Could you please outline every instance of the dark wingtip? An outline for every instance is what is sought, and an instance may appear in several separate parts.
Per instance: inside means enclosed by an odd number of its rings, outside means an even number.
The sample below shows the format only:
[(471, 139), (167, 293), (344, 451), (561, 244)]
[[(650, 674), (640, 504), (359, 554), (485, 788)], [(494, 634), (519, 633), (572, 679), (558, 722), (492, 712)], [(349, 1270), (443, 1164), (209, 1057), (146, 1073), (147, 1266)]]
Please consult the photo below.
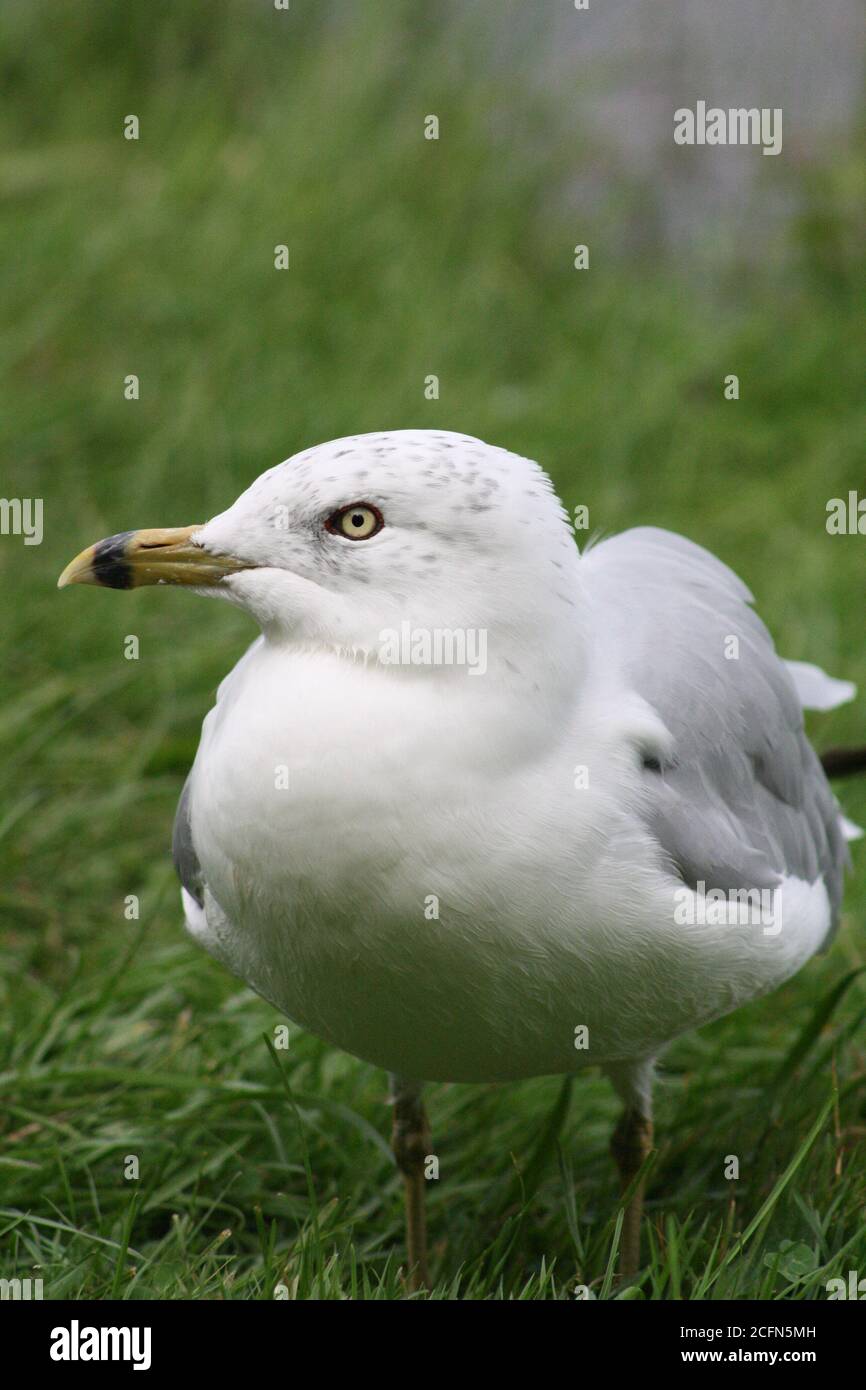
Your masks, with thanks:
[(825, 773), (828, 778), (842, 777), (859, 774), (866, 772), (866, 746), (856, 748), (836, 748), (825, 751), (820, 758)]

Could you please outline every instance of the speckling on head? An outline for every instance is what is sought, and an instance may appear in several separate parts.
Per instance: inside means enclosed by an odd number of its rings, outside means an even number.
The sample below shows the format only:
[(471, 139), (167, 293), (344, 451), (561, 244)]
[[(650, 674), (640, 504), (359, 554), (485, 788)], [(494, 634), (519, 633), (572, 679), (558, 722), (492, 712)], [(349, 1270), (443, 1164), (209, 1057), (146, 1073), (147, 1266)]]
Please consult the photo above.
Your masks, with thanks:
[[(516, 629), (532, 620), (528, 605), (560, 604), (563, 567), (576, 566), (577, 554), (567, 518), (546, 475), (536, 463), (471, 437), (439, 431), (409, 430), (346, 437), (307, 449), (264, 473), (228, 510), (207, 524), (197, 539), (207, 548), (226, 549), (270, 570), (293, 573), (335, 594), (359, 598), (358, 625), (363, 608), (367, 631), (406, 619), (491, 628), (499, 621)], [(358, 541), (335, 532), (325, 524), (339, 509), (365, 504), (378, 510), (384, 523), (377, 533)], [(229, 581), (233, 593), (247, 592), (265, 582), (252, 571)]]

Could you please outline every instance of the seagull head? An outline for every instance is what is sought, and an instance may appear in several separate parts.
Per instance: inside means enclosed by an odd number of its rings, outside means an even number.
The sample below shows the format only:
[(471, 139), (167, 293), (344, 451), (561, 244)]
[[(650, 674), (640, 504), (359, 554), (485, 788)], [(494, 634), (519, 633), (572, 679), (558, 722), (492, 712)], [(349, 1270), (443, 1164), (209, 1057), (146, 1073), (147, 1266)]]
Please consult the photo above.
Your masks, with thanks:
[(221, 597), (249, 611), (271, 640), (319, 643), (375, 657), (383, 630), (477, 627), (531, 643), (575, 607), (576, 545), (566, 517), (547, 476), (536, 463), (464, 434), (422, 430), (387, 432), (348, 437), (306, 449), (261, 475), (227, 510), (201, 525), (123, 532), (96, 543), (76, 557), (60, 576), (59, 585), (94, 584), (123, 589), (159, 584), (188, 585), (205, 595)]

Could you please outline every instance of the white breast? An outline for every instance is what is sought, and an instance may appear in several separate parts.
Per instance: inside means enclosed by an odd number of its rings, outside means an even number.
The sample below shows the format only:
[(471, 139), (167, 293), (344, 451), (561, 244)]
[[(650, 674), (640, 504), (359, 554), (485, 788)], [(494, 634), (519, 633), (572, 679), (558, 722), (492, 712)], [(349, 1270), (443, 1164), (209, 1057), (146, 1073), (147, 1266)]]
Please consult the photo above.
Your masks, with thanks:
[[(503, 1079), (568, 1070), (583, 1064), (651, 1054), (671, 1037), (771, 987), (800, 965), (827, 909), (818, 892), (795, 903), (800, 930), (758, 940), (753, 929), (677, 926), (672, 914), (674, 881), (665, 871), (633, 808), (639, 795), (640, 770), (625, 728), (606, 725), (604, 704), (569, 710), (554, 730), (524, 696), (454, 672), (439, 680), (426, 672), (384, 671), (321, 652), (294, 653), (260, 644), (234, 672), (204, 727), (192, 807), (193, 836), (208, 887), (204, 918), (192, 912), (189, 929), (226, 965), (301, 1026), (368, 1060), (417, 1079)], [(575, 787), (575, 768), (593, 766), (593, 786)], [(589, 1049), (575, 1048), (576, 1030), (587, 1028)]]

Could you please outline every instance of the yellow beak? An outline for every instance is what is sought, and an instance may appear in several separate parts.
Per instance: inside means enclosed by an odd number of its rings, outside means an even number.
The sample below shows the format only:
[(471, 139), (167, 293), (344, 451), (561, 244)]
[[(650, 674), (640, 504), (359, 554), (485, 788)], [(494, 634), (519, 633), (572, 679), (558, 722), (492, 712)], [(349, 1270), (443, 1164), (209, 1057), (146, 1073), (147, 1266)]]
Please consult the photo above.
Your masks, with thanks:
[(252, 567), (249, 563), (233, 557), (211, 553), (191, 542), (191, 537), (202, 528), (198, 525), (180, 528), (161, 528), (120, 533), (102, 540), (84, 550), (65, 568), (58, 581), (58, 589), (73, 584), (91, 584), (123, 589), (162, 583), (201, 586), (215, 585), (227, 575)]

